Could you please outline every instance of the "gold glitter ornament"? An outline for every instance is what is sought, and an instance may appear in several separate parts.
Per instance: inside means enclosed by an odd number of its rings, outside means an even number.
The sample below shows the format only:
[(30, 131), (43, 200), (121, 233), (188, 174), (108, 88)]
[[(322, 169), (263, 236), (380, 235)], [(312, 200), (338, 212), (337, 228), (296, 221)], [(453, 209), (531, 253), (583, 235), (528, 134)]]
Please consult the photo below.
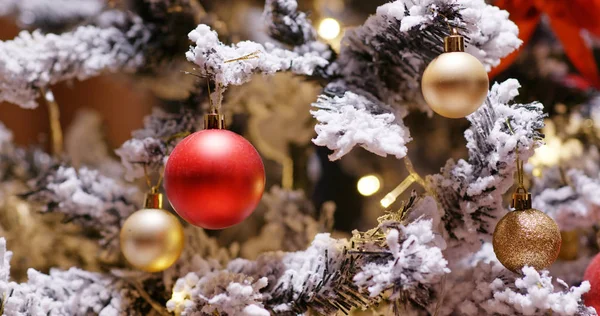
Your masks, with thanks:
[(518, 273), (525, 266), (529, 266), (533, 267), (537, 270), (541, 270), (550, 266), (557, 258), (560, 251), (561, 243), (561, 235), (558, 226), (553, 219), (541, 211), (534, 209), (528, 209), (524, 210), (516, 210), (508, 213), (498, 222), (493, 235), (493, 245), (494, 251), (499, 261), (508, 269)]
[(167, 211), (162, 209), (162, 194), (155, 192), (146, 194), (145, 208), (132, 214), (124, 223), (120, 233), (120, 244), (122, 252), (129, 263), (136, 268), (148, 272), (157, 272), (162, 271), (168, 268), (179, 258), (184, 246), (184, 233), (183, 228), (178, 218)]
[[(498, 223), (493, 234), (493, 246), (497, 259), (508, 269), (518, 274), (525, 265), (540, 270), (547, 268), (557, 259), (561, 248), (561, 233), (555, 221), (543, 212), (532, 208), (531, 194), (524, 188), (524, 179), (523, 162), (519, 158), (518, 146), (516, 150), (517, 180), (517, 188), (513, 195), (512, 206), (515, 210), (506, 214)], [(506, 121), (510, 131), (514, 135), (510, 122)]]

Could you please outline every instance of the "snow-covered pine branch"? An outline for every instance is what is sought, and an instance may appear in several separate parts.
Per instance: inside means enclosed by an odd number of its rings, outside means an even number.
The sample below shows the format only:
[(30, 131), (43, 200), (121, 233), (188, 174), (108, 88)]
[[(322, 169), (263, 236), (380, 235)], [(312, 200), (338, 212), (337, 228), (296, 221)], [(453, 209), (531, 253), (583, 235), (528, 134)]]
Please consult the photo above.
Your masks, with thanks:
[[(449, 160), (440, 174), (429, 176), (426, 180), (435, 191), (445, 213), (443, 219), (446, 232), (451, 241), (449, 248), (459, 247), (468, 252), (480, 248), (480, 239), (489, 239), (496, 222), (505, 214), (507, 208), (503, 203), (502, 195), (514, 184), (513, 175), (516, 170), (516, 149), (518, 148), (519, 158), (525, 161), (533, 154), (535, 148), (541, 144), (541, 136), (539, 131), (543, 126), (543, 106), (536, 102), (529, 104), (511, 104), (511, 100), (518, 94), (519, 85), (518, 80), (511, 79), (493, 86), (484, 105), (478, 110), (466, 118), (471, 122), (471, 126), (465, 133), (469, 155), (468, 161), (462, 160), (457, 161)], [(460, 257), (461, 253), (455, 249), (448, 253)]]
[(342, 96), (334, 96), (321, 95), (317, 101), (312, 106), (317, 109), (310, 111), (318, 122), (315, 128), (318, 136), (312, 140), (316, 145), (325, 146), (334, 151), (329, 157), (332, 161), (338, 159), (345, 155), (353, 148), (358, 145), (369, 151), (381, 156), (393, 155), (400, 159), (407, 154), (406, 144), (411, 140), (409, 132), (401, 119), (405, 115), (373, 98), (369, 98), (347, 90)]
[(600, 197), (597, 195), (600, 190), (600, 179), (587, 176), (583, 171), (575, 169), (571, 169), (565, 173), (568, 185), (564, 185), (558, 188), (546, 188), (539, 193), (533, 201), (533, 207), (543, 211), (551, 217), (558, 223), (561, 230), (566, 231), (577, 229), (585, 229), (591, 227), (600, 220)]
[(128, 285), (126, 281), (111, 275), (89, 272), (74, 268), (65, 271), (53, 270), (47, 275), (32, 269), (28, 270), (28, 281), (23, 283), (10, 282), (10, 261), (12, 253), (6, 249), (6, 242), (4, 238), (0, 238), (0, 291), (2, 295), (1, 309), (4, 315), (20, 316), (75, 315), (87, 315), (92, 314), (104, 316), (135, 315), (143, 315), (142, 304), (139, 294)]
[(500, 58), (508, 54), (521, 44), (517, 36), (518, 30), (515, 24), (508, 19), (508, 13), (486, 3), (482, 0), (460, 0), (456, 1), (434, 0), (413, 1), (409, 0), (397, 0), (380, 6), (375, 15), (371, 16), (363, 25), (346, 32), (339, 57), (331, 68), (343, 79), (350, 90), (357, 88), (365, 90), (386, 104), (405, 106), (411, 103), (423, 103), (419, 87), (420, 77), (425, 66), (443, 51), (443, 37), (449, 34), (448, 23), (458, 28), (468, 41), (467, 51), (481, 60), (488, 70), (499, 63)]
[[(408, 114), (407, 107), (414, 104), (423, 104), (420, 88), (420, 77), (425, 66), (442, 52), (443, 37), (449, 33), (447, 23), (458, 27), (470, 43), (468, 51), (480, 59), (487, 69), (499, 63), (500, 58), (508, 54), (520, 44), (516, 25), (509, 20), (507, 13), (487, 4), (482, 0), (454, 1), (429, 0), (419, 1), (399, 0), (382, 5), (363, 25), (346, 32), (339, 56), (327, 69), (329, 76), (336, 79), (325, 88), (325, 92), (313, 106), (321, 109), (312, 113), (319, 123), (316, 128), (318, 135), (314, 142), (335, 151), (330, 159), (339, 159), (357, 144), (372, 152), (384, 156), (388, 154), (401, 158), (406, 155), (406, 143), (411, 140), (409, 133), (401, 120)], [(355, 128), (358, 118), (365, 123)]]
[[(167, 304), (168, 310), (180, 312), (184, 315), (199, 313), (210, 314), (216, 312), (232, 315), (269, 315), (273, 313), (284, 315), (294, 315), (306, 312), (309, 308), (322, 315), (332, 315), (339, 311), (347, 311), (354, 307), (364, 306), (377, 300), (380, 293), (390, 290), (397, 298), (411, 291), (423, 294), (418, 288), (428, 293), (429, 286), (438, 283), (442, 275), (449, 272), (432, 229), (432, 220), (422, 218), (405, 225), (399, 223), (400, 214), (391, 214), (382, 220), (380, 226), (364, 235), (378, 234), (378, 238), (360, 238), (351, 243), (344, 239), (333, 239), (327, 234), (318, 234), (305, 251), (265, 253), (253, 261), (242, 259), (233, 260), (223, 269), (207, 264), (199, 271), (193, 272), (178, 280), (173, 290), (173, 297)], [(436, 207), (429, 197), (411, 205), (415, 214), (422, 213), (424, 208)]]
[(263, 15), (266, 21), (268, 34), (274, 39), (289, 45), (298, 46), (310, 42), (315, 41), (316, 37), (316, 32), (306, 14), (298, 11), (298, 4), (296, 0), (266, 0)]
[(107, 0), (0, 0), (0, 16), (13, 16), (22, 27), (39, 29), (43, 31), (60, 31), (75, 24), (91, 18), (100, 13), (107, 5)]
[(78, 170), (65, 165), (53, 167), (48, 172), (41, 174), (32, 186), (31, 192), (22, 195), (28, 200), (42, 205), (42, 212), (58, 212), (65, 215), (65, 221), (75, 223), (100, 234), (100, 243), (110, 249), (118, 248), (118, 235), (123, 222), (130, 214), (137, 210), (139, 205), (137, 201), (141, 201), (141, 197), (136, 187), (124, 185), (111, 178), (101, 175), (98, 171), (84, 168)]
[(190, 133), (196, 131), (199, 127), (201, 117), (199, 113), (193, 110), (187, 109), (183, 109), (178, 113), (169, 113), (159, 108), (154, 108), (152, 114), (144, 117), (144, 128), (132, 132), (133, 138), (122, 144), (122, 146), (115, 151), (117, 155), (121, 157), (121, 161), (125, 168), (125, 178), (129, 181), (142, 177), (144, 175), (143, 166), (146, 165), (149, 170), (157, 170), (163, 166), (178, 140)]
[(585, 306), (582, 300), (582, 295), (588, 291), (590, 287), (589, 282), (584, 282), (577, 286), (570, 287), (560, 279), (555, 279), (558, 289), (553, 283), (552, 278), (546, 270), (539, 272), (530, 267), (523, 267), (521, 277), (507, 270), (496, 260), (491, 243), (484, 243), (480, 251), (474, 255), (468, 260), (464, 260), (465, 265), (460, 269), (453, 269), (453, 273), (446, 279), (443, 304), (440, 305), (439, 315), (464, 315), (468, 316), (483, 315), (547, 315), (549, 311), (552, 315), (571, 316), (580, 316), (597, 315), (593, 309)]
[(38, 30), (31, 32), (23, 31), (13, 40), (0, 42), (0, 101), (7, 101), (25, 108), (33, 108), (37, 106), (38, 89), (62, 81), (73, 79), (81, 80), (98, 75), (104, 72), (132, 71), (143, 65), (145, 60), (142, 52), (151, 36), (150, 31), (137, 16), (116, 11), (110, 11), (103, 14), (99, 19), (100, 23), (96, 26), (89, 25), (77, 27), (75, 30), (58, 35), (54, 34), (44, 34)]
[(271, 43), (261, 44), (249, 41), (244, 41), (230, 45), (225, 45), (219, 40), (216, 32), (206, 25), (202, 24), (189, 33), (189, 39), (195, 43), (186, 54), (188, 60), (196, 64), (204, 74), (213, 77), (216, 83), (224, 86), (235, 85), (240, 85), (249, 81), (252, 75), (257, 73), (266, 74), (272, 74), (279, 71), (290, 71), (294, 73), (308, 76), (313, 75), (316, 68), (326, 66), (329, 62), (316, 51), (308, 51), (300, 53), (277, 47)]

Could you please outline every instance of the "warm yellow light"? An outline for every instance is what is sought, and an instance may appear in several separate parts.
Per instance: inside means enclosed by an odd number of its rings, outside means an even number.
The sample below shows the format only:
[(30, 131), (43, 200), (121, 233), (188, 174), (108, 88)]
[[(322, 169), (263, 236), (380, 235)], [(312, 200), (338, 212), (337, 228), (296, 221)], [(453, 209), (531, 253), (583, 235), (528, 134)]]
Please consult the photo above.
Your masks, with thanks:
[(340, 25), (338, 21), (332, 18), (324, 18), (320, 23), (318, 29), (318, 34), (324, 39), (328, 40), (332, 40), (336, 38), (340, 33), (341, 29)]
[(381, 182), (379, 178), (375, 175), (367, 175), (360, 178), (357, 183), (357, 188), (359, 193), (364, 196), (370, 196), (374, 194), (380, 190), (381, 186)]
[(532, 175), (535, 177), (540, 178), (542, 176), (542, 172), (541, 168), (537, 167), (532, 170)]

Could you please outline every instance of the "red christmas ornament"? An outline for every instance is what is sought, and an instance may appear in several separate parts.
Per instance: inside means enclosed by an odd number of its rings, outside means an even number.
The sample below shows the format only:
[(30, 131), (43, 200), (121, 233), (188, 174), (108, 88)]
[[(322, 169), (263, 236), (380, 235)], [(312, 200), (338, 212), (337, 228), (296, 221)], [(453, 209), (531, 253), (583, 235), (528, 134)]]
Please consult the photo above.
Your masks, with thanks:
[(600, 311), (600, 254), (597, 254), (587, 267), (584, 275), (584, 279), (590, 282), (591, 287), (590, 291), (583, 295), (585, 305), (593, 307), (598, 311)]
[(265, 175), (263, 163), (256, 149), (242, 136), (224, 129), (207, 129), (192, 134), (185, 138), (175, 147), (166, 164), (164, 176), (164, 185), (169, 201), (177, 213), (184, 219), (191, 224), (208, 229), (221, 229), (235, 225), (241, 222), (251, 214), (259, 202), (263, 193), (265, 184)]

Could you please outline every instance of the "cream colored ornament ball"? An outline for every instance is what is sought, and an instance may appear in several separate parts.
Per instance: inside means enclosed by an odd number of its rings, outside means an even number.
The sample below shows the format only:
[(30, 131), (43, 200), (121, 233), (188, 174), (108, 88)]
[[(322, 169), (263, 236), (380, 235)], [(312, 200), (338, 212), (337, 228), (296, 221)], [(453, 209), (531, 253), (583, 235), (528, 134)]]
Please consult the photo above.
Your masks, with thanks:
[(529, 266), (533, 267), (537, 270), (541, 270), (549, 267), (557, 258), (559, 254), (561, 246), (561, 234), (558, 226), (554, 220), (544, 213), (535, 209), (527, 209), (525, 210), (516, 210), (508, 213), (498, 222), (493, 235), (493, 247), (497, 258), (507, 269), (518, 273), (525, 266)]
[(440, 55), (429, 64), (423, 73), (421, 86), (424, 99), (434, 112), (442, 116), (449, 118), (462, 118), (474, 112), (482, 105), (486, 98), (488, 93), (489, 81), (487, 73), (484, 67), (478, 59), (468, 53), (462, 52), (447, 52)]
[(159, 209), (142, 209), (132, 214), (124, 223), (120, 233), (121, 250), (127, 260), (130, 264), (138, 269), (148, 272), (157, 272), (165, 270), (169, 267), (179, 258), (184, 246), (184, 233), (183, 228), (177, 217), (165, 210)]

